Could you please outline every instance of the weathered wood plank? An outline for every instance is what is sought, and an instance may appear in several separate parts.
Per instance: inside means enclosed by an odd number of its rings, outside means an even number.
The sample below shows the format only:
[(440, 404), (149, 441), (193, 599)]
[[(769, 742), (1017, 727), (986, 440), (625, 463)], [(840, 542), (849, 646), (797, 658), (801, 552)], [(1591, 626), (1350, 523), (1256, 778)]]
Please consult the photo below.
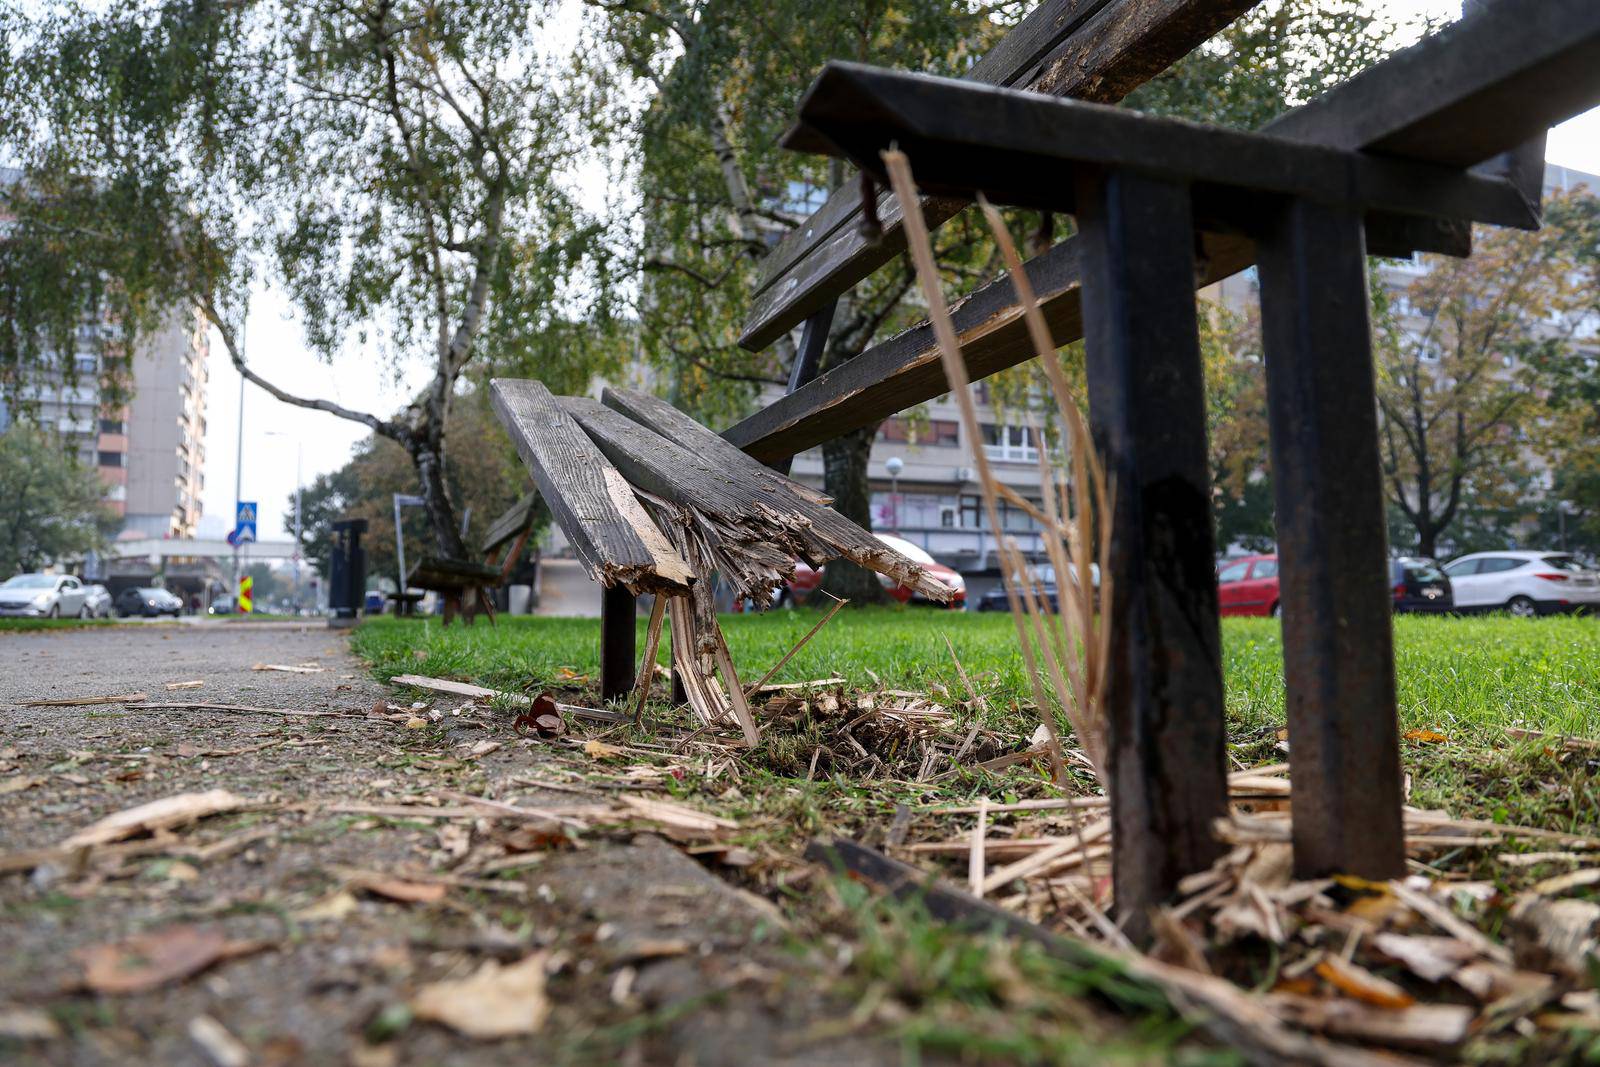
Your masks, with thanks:
[(490, 394), (498, 418), (506, 428), (558, 523), (591, 573), (607, 587), (621, 583), (634, 591), (686, 592), (695, 578), (691, 570), (650, 518), (628, 484), (541, 383), (533, 380), (493, 379)]
[(795, 481), (763, 464), (661, 398), (635, 390), (608, 386), (601, 395), (602, 404), (627, 416), (639, 424), (711, 461), (716, 466), (738, 470), (795, 494), (818, 505), (830, 505), (832, 498), (805, 484)]
[(836, 512), (799, 495), (765, 475), (719, 463), (658, 434), (620, 413), (587, 398), (563, 398), (561, 404), (593, 439), (602, 452), (639, 488), (719, 521), (736, 538), (752, 549), (769, 546), (790, 562), (797, 556), (818, 563), (840, 555), (936, 600), (948, 600), (953, 593), (911, 561)]
[(1368, 308), (1367, 273), (1359, 219), (1348, 210), (1299, 202), (1275, 212), (1275, 231), (1260, 244), (1261, 305), (1277, 526), (1291, 774), (1295, 789), (1293, 837), (1296, 872), (1304, 878), (1346, 873), (1372, 879), (1398, 878), (1406, 872), (1390, 594)]
[[(989, 84), (1017, 86), (1056, 95), (1114, 104), (1202, 43), (1260, 0), (1115, 0), (1104, 4), (1058, 2), (1035, 11), (1013, 47), (997, 46), (998, 55), (990, 64), (977, 63), (968, 78), (981, 74)], [(861, 280), (905, 249), (898, 206), (888, 195), (879, 199), (878, 216), (885, 226), (882, 241), (872, 242), (859, 231), (860, 198), (854, 183), (846, 183), (817, 213), (785, 238), (769, 256), (739, 343), (752, 350), (763, 348), (829, 300)], [(929, 227), (934, 229), (966, 207), (961, 201), (941, 200), (923, 204)]]
[(1148, 910), (1169, 898), (1183, 877), (1209, 867), (1222, 851), (1212, 824), (1227, 813), (1226, 734), (1202, 370), (1193, 287), (1193, 244), (1188, 191), (1184, 184), (1128, 171), (1113, 171), (1080, 178), (1078, 215), (1084, 255), (1083, 309), (1090, 422), (1113, 492), (1108, 616), (1112, 621), (1104, 700), (1110, 716), (1108, 743), (1115, 901), (1119, 923), (1136, 942), (1148, 933)]
[[(948, 392), (931, 333), (925, 322), (880, 344), (729, 429), (723, 436), (761, 460), (799, 451)], [(1436, 96), (1406, 83), (1418, 77), (1412, 49), (1375, 66), (1356, 81), (1384, 79), (1404, 98), (1415, 91), (1432, 111), (1374, 105), (1365, 88), (1356, 94), (1347, 83), (1265, 126), (1262, 132), (1299, 140), (1310, 139), (1334, 125), (1330, 118), (1296, 118), (1308, 109), (1363, 112), (1362, 142), (1333, 141), (1336, 147), (1365, 149), (1381, 142), (1387, 154), (1419, 161), (1453, 163), (1457, 160), (1434, 158), (1429, 140), (1407, 141), (1407, 130), (1427, 131), (1427, 115), (1442, 111), (1461, 119), (1456, 97), (1492, 102), (1490, 89), (1514, 62), (1507, 58), (1456, 73), (1451, 94)], [(1002, 279), (971, 293), (953, 310), (969, 358), (983, 361), (971, 370), (974, 381), (1034, 356), (1008, 280)], [(1028, 273), (1047, 275), (1053, 284), (1040, 286), (1040, 300), (1057, 345), (1080, 338), (1075, 238), (1030, 261)], [(1533, 139), (1551, 120), (1569, 116), (1576, 106), (1564, 92), (1556, 113), (1543, 106), (1513, 115), (1496, 111), (1496, 137), (1479, 145), (1480, 152)], [(1242, 239), (1208, 238), (1197, 284), (1211, 284), (1249, 266), (1254, 260), (1254, 247)], [(1368, 249), (1371, 254), (1399, 254), (1407, 241), (1395, 239), (1395, 220), (1385, 216), (1368, 219)], [(1493, 51), (1499, 27), (1475, 17), (1451, 28), (1457, 42), (1469, 33), (1474, 51)], [(1503, 18), (1502, 10), (1525, 10), (1539, 5), (1521, 0), (1506, 0), (1490, 9)], [(1588, 37), (1578, 34), (1574, 45), (1546, 42), (1545, 49), (1585, 48)], [(1592, 102), (1599, 63), (1583, 75)], [(1409, 73), (1391, 76), (1385, 68), (1404, 58)], [(1412, 233), (1412, 247), (1429, 247), (1425, 233)], [(1533, 73), (1512, 71), (1525, 87), (1533, 86)], [(1585, 27), (1590, 16), (1582, 11), (1572, 17)], [(1558, 0), (1564, 12), (1584, 4)], [(1504, 123), (1521, 115), (1522, 122), (1507, 129)], [(1071, 263), (1072, 277), (1062, 268)], [(1465, 245), (1452, 252), (1465, 255)]]
[(498, 585), (500, 581), (500, 569), (472, 561), (458, 560), (440, 557), (423, 557), (412, 568), (407, 578), (407, 585), (432, 590), (442, 590), (475, 588), (486, 585)]
[(1261, 213), (1260, 193), (1275, 193), (1398, 213), (1535, 229), (1540, 221), (1518, 189), (1504, 180), (1465, 173), (1458, 168), (1379, 157), (1344, 149), (1143, 114), (1107, 106), (854, 63), (832, 62), (826, 66), (801, 101), (801, 127), (816, 129), (860, 168), (887, 182), (880, 154), (892, 145), (908, 155), (921, 191), (966, 198), (980, 190), (993, 202), (1073, 214), (1074, 175), (1085, 166), (1126, 167), (1191, 183), (1198, 223), (1250, 232)]

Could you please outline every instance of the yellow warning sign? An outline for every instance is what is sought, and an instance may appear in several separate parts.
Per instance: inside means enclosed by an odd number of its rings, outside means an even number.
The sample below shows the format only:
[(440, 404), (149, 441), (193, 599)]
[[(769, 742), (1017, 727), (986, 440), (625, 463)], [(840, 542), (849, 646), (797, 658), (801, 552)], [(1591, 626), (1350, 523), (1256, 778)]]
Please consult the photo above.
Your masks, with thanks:
[(238, 602), (238, 612), (243, 613), (250, 613), (253, 609), (252, 591), (253, 587), (253, 577), (245, 576), (240, 579)]

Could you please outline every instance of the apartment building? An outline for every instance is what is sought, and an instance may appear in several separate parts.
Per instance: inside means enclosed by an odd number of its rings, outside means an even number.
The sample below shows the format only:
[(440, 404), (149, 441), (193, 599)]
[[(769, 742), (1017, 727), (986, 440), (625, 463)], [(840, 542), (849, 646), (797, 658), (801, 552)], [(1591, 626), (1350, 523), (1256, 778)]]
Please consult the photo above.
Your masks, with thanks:
[(173, 313), (158, 329), (138, 341), (132, 360), (132, 399), (125, 411), (126, 423), (124, 536), (193, 538), (199, 524), (204, 484), (204, 446), (209, 347), (207, 323), (197, 310)]

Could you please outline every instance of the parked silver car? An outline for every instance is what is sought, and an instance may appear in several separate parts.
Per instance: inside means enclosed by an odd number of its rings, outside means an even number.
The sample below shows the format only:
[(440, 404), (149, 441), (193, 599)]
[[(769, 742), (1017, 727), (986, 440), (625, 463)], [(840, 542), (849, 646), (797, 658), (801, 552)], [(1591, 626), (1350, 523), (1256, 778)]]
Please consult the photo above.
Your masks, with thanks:
[(88, 591), (76, 577), (33, 573), (17, 575), (0, 584), (0, 616), (53, 617), (88, 617), (87, 608)]
[(111, 618), (113, 611), (113, 599), (105, 585), (93, 584), (86, 587), (86, 599), (85, 604), (87, 617), (106, 619)]

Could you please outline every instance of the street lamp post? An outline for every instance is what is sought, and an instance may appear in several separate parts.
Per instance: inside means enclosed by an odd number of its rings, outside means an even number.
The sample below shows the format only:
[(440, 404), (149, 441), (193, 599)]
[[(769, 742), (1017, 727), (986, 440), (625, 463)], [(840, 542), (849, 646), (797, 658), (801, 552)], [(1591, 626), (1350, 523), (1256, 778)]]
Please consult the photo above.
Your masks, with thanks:
[(898, 477), (904, 467), (904, 462), (899, 456), (888, 458), (885, 465), (891, 479), (891, 499), (892, 513), (891, 524), (895, 531), (899, 533), (899, 508)]
[(294, 550), (292, 558), (294, 571), (293, 586), (294, 590), (293, 601), (297, 613), (302, 607), (301, 565), (302, 561), (302, 517), (301, 506), (303, 442), (298, 436), (279, 431), (267, 431), (266, 436), (294, 437), (296, 444), (296, 482), (294, 500)]

